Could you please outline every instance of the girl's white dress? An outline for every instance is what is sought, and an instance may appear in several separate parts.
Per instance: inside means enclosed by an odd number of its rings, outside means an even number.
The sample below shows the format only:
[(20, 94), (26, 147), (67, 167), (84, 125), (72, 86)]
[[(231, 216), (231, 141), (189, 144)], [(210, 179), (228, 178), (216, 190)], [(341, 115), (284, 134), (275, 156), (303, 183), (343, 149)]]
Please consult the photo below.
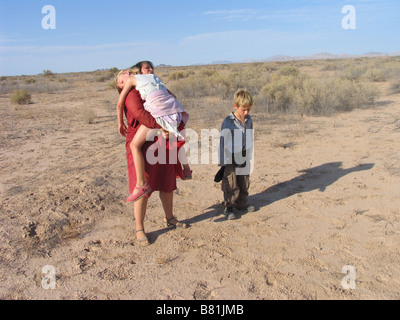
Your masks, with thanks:
[(138, 75), (134, 75), (137, 83), (136, 88), (139, 92), (143, 100), (145, 100), (144, 107), (155, 119), (158, 124), (163, 128), (181, 138), (184, 139), (178, 128), (181, 122), (186, 123), (188, 119), (188, 115), (178, 100), (170, 94), (162, 82), (160, 78), (153, 74), (140, 74)]

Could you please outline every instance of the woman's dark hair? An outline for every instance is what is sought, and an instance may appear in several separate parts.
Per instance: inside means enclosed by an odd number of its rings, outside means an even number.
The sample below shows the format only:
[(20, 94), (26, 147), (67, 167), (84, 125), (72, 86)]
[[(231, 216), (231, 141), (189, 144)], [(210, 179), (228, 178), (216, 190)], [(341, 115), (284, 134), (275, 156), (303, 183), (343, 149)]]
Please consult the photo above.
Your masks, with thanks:
[(136, 65), (132, 66), (135, 67), (139, 69), (140, 71), (141, 72), (143, 64), (146, 64), (150, 66), (154, 69), (154, 66), (152, 62), (150, 61), (142, 61), (138, 62)]

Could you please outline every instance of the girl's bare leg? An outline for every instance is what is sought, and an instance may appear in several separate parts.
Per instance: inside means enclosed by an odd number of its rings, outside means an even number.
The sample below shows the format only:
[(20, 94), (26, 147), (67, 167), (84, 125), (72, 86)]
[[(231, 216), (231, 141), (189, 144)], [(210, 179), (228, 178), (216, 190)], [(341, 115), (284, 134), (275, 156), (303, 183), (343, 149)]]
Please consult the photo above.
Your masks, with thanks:
[[(134, 138), (130, 144), (130, 149), (131, 149), (134, 162), (137, 180), (136, 185), (137, 187), (141, 187), (145, 185), (145, 163), (143, 155), (141, 149), (146, 140), (147, 133), (151, 130), (143, 125), (141, 125), (138, 130)], [(135, 190), (132, 192), (135, 193)]]

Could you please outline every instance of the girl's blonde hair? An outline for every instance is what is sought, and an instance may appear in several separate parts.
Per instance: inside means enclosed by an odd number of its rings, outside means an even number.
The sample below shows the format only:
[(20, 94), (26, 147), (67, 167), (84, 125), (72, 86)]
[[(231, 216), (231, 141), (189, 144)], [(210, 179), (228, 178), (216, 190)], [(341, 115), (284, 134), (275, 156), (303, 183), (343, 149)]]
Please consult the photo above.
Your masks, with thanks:
[(118, 84), (119, 78), (123, 75), (127, 73), (130, 75), (133, 75), (140, 74), (140, 72), (139, 68), (135, 67), (134, 67), (130, 69), (125, 69), (120, 71), (117, 75), (115, 80), (116, 86), (117, 89), (120, 94), (122, 90)]
[(238, 90), (237, 90), (234, 96), (234, 104), (239, 107), (251, 107), (253, 104), (253, 98), (247, 89), (240, 89)]

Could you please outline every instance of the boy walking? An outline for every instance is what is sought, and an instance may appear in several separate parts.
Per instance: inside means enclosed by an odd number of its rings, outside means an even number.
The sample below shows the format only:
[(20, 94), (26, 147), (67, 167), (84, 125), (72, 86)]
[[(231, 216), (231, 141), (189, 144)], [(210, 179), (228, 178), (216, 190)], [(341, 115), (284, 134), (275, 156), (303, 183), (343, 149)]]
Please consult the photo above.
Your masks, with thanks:
[(234, 102), (233, 107), (236, 110), (226, 117), (222, 124), (221, 130), (219, 154), (219, 164), (221, 168), (219, 172), (220, 178), (222, 175), (222, 183), (221, 188), (224, 195), (224, 212), (225, 216), (229, 221), (238, 218), (234, 212), (234, 208), (248, 212), (252, 212), (256, 209), (248, 204), (248, 192), (250, 184), (249, 176), (252, 170), (253, 165), (252, 160), (254, 136), (253, 129), (253, 123), (249, 113), (253, 105), (253, 99), (250, 93), (245, 89), (239, 89), (234, 96)]

